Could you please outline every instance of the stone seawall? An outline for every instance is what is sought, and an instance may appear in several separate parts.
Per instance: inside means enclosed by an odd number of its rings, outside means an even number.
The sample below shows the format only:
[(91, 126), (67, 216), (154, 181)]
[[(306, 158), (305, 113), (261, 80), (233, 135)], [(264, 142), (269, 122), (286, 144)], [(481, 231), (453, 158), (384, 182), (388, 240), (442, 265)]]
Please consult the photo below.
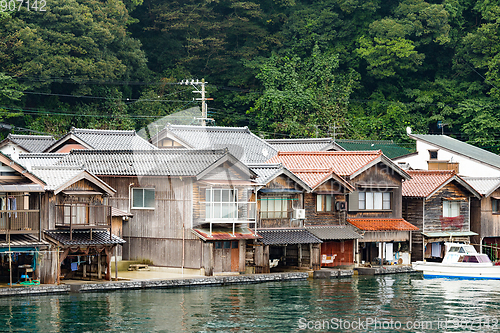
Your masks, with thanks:
[(53, 294), (63, 294), (81, 292), (104, 292), (118, 290), (165, 288), (194, 287), (201, 286), (219, 286), (235, 284), (247, 284), (280, 281), (303, 280), (307, 279), (310, 275), (306, 272), (289, 272), (287, 273), (255, 274), (249, 275), (222, 276), (181, 279), (161, 280), (123, 281), (116, 282), (96, 283), (89, 283), (62, 285), (57, 286), (53, 285), (43, 285), (26, 287), (4, 288), (0, 289), (0, 297), (19, 296)]

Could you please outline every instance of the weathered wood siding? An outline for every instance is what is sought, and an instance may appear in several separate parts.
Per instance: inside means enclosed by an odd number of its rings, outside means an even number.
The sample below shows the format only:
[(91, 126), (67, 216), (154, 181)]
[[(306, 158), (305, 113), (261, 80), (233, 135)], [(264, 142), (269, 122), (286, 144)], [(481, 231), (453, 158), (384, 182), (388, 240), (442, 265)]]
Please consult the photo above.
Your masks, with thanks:
[[(358, 191), (372, 191), (391, 192), (391, 210), (366, 211), (352, 208), (352, 205), (348, 205), (348, 218), (401, 218), (402, 208), (402, 177), (386, 165), (379, 163), (359, 175), (353, 179), (350, 180), (350, 183), (355, 186), (357, 190), (348, 195), (348, 201), (355, 199), (359, 195)], [(365, 185), (370, 184), (373, 186), (366, 186), (360, 187), (360, 185)]]
[[(430, 232), (453, 231), (470, 231), (469, 208), (469, 192), (460, 185), (452, 182), (442, 188), (429, 199), (425, 200), (425, 212), (424, 223), (422, 231), (423, 233)], [(452, 218), (443, 218), (443, 200), (450, 199), (450, 198), (460, 203), (460, 215)]]
[(346, 201), (346, 198), (344, 194), (335, 194), (335, 202), (331, 204), (334, 206), (333, 211), (329, 212), (316, 212), (317, 207), (316, 204), (317, 193), (306, 193), (304, 196), (304, 203), (306, 218), (304, 225), (308, 226), (313, 225), (338, 225), (345, 224), (346, 222), (347, 211), (340, 211), (336, 210), (336, 202), (341, 201)]
[(403, 198), (403, 218), (410, 223), (420, 229), (412, 232), (412, 260), (415, 261), (419, 260), (423, 260), (423, 237), (422, 233), (423, 227), (423, 220), (424, 198)]
[[(109, 204), (126, 212), (130, 211), (135, 216), (123, 222), (123, 239), (128, 242), (123, 246), (123, 259), (130, 260), (140, 260), (147, 259), (160, 266), (182, 267), (182, 250), (184, 237), (184, 263), (187, 268), (202, 268), (205, 257), (202, 257), (202, 241), (190, 231), (192, 214), (192, 179), (184, 176), (183, 179), (166, 177), (118, 177), (100, 176), (103, 180), (117, 191), (115, 195), (109, 199)], [(130, 209), (129, 193), (131, 193), (130, 188), (155, 188), (155, 209)]]
[(500, 237), (500, 214), (496, 213), (492, 213), (492, 197), (500, 197), (500, 188), (492, 193), (489, 197), (483, 198), (481, 201), (481, 225), (480, 232), (472, 230), (479, 233), (481, 237)]

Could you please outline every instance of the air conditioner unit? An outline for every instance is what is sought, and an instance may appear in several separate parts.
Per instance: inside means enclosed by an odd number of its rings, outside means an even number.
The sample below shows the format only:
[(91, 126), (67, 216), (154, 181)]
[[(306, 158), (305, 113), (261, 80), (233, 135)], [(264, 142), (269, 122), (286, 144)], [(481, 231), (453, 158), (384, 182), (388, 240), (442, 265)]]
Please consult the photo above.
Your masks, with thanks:
[(305, 219), (305, 209), (296, 209), (295, 208), (293, 216), (294, 214), (294, 219)]
[(345, 211), (347, 208), (347, 202), (345, 201), (340, 201), (336, 202), (336, 209), (339, 211)]

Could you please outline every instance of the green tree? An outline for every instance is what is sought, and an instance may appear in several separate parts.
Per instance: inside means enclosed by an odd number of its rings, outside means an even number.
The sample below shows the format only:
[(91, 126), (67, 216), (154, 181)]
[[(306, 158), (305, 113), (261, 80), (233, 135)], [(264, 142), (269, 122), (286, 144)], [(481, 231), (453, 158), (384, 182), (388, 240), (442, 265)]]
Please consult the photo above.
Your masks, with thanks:
[(258, 67), (260, 71), (256, 78), (261, 80), (264, 87), (263, 93), (255, 102), (255, 106), (249, 109), (249, 113), (254, 113), (258, 129), (263, 133), (285, 133), (293, 136), (310, 137), (316, 135), (324, 135), (328, 130), (328, 126), (345, 123), (346, 110), (354, 81), (354, 74), (342, 74), (338, 69), (339, 63), (337, 55), (320, 52), (319, 47), (315, 46), (310, 57), (303, 59), (296, 57), (282, 57), (275, 55), (260, 64), (252, 64)]

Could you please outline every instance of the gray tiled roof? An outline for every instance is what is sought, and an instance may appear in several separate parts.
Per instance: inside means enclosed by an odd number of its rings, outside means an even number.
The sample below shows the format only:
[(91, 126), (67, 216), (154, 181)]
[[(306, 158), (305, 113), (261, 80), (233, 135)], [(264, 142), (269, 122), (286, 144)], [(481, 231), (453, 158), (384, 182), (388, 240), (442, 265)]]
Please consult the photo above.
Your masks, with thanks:
[(488, 151), (472, 145), (466, 143), (450, 137), (445, 135), (431, 135), (411, 134), (410, 137), (419, 140), (423, 141), (428, 143), (456, 153), (492, 166), (496, 168), (500, 169), (500, 156)]
[(214, 149), (227, 148), (231, 154), (244, 163), (262, 163), (266, 161), (277, 154), (277, 150), (264, 140), (255, 135), (246, 127), (226, 127), (204, 126), (192, 126), (174, 125), (168, 124), (163, 132), (171, 133), (176, 137), (196, 149)]
[(84, 171), (79, 167), (57, 167), (51, 166), (49, 167), (32, 167), (32, 173), (34, 174), (46, 183), (45, 190), (51, 191), (55, 190)]
[(48, 236), (65, 246), (68, 245), (109, 245), (122, 244), (126, 243), (125, 241), (116, 235), (112, 234), (110, 240), (110, 233), (105, 230), (92, 230), (92, 237), (90, 237), (90, 231), (86, 230), (73, 230), (72, 240), (70, 240), (70, 230), (47, 230), (43, 232)]
[(477, 191), (482, 195), (487, 196), (488, 196), (494, 191), (498, 188), (500, 187), (500, 178), (496, 177), (461, 177)]
[(301, 228), (292, 228), (288, 229), (258, 229), (257, 232), (262, 238), (261, 241), (266, 245), (277, 245), (300, 244), (305, 244), (314, 243), (312, 244), (322, 243), (322, 241), (311, 233), (305, 229)]
[(34, 153), (41, 152), (50, 146), (56, 141), (53, 136), (29, 135), (23, 135), (9, 134), (7, 138), (8, 139), (25, 149), (26, 151)]
[(305, 228), (317, 237), (322, 240), (339, 240), (360, 239), (364, 237), (355, 231), (353, 227), (346, 225), (342, 226), (309, 226)]
[(133, 130), (109, 130), (87, 129), (82, 129), (72, 128), (70, 132), (55, 143), (50, 148), (59, 146), (60, 143), (65, 141), (72, 135), (82, 141), (93, 149), (100, 150), (122, 150), (126, 149), (143, 150), (156, 150), (157, 148), (142, 138)]
[(277, 174), (283, 169), (283, 165), (278, 163), (279, 164), (274, 164), (268, 163), (270, 164), (249, 164), (250, 169), (256, 173), (258, 177), (255, 179), (256, 183), (261, 184), (266, 184), (274, 178), (276, 174)]
[(267, 139), (266, 141), (279, 151), (325, 151), (330, 150), (341, 151), (346, 150), (335, 143), (334, 143), (332, 138), (305, 138), (303, 139)]
[(196, 150), (174, 149), (137, 151), (127, 150), (74, 150), (69, 154), (60, 160), (56, 165), (63, 166), (81, 166), (86, 170), (96, 175), (146, 176), (196, 176), (215, 162), (223, 157), (228, 152), (225, 150)]
[(25, 154), (19, 154), (19, 158), (18, 162), (22, 165), (28, 169), (34, 166), (50, 166), (56, 164), (59, 160), (67, 155), (67, 153), (29, 153)]

